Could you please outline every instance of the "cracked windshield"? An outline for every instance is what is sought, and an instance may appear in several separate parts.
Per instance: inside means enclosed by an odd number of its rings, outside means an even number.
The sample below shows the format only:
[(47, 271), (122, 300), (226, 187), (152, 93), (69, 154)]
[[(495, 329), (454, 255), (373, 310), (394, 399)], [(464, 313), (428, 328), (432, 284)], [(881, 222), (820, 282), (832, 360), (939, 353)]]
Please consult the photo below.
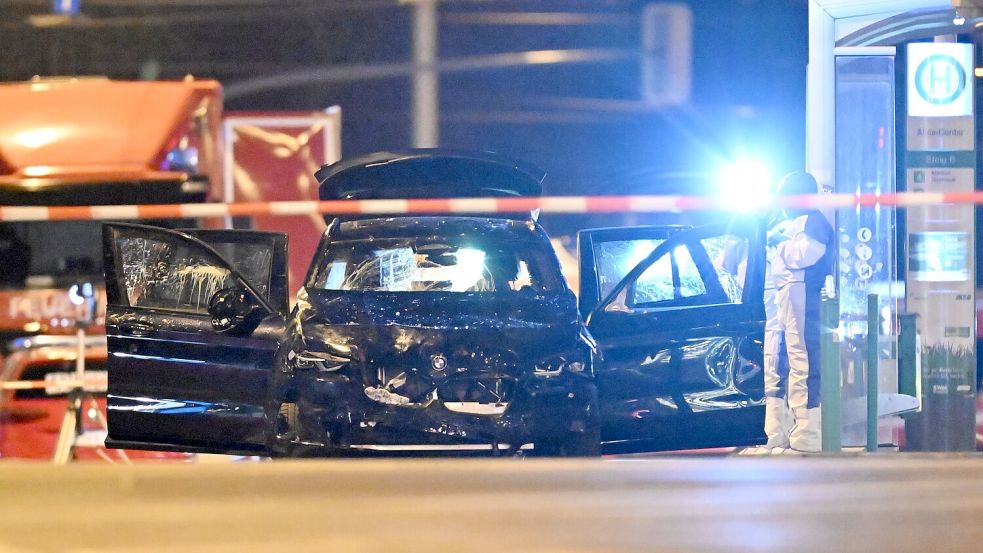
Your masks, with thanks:
[(423, 292), (427, 291), (448, 292), (540, 292), (556, 290), (559, 285), (558, 276), (550, 272), (546, 260), (531, 247), (525, 247), (522, 243), (508, 244), (493, 242), (456, 242), (450, 239), (433, 240), (418, 238), (401, 240), (382, 240), (341, 242), (334, 244), (322, 267), (317, 283), (318, 289), (387, 292)]

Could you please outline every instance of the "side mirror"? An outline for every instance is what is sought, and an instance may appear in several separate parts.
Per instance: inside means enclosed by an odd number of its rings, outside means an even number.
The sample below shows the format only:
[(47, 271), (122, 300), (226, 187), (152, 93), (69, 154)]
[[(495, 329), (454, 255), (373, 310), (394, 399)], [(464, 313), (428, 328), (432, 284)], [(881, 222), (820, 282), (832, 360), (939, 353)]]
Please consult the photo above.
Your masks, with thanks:
[(213, 329), (222, 332), (238, 335), (249, 333), (258, 325), (264, 314), (264, 309), (255, 301), (250, 293), (244, 288), (236, 286), (219, 289), (213, 294), (209, 301), (207, 310), (210, 316)]

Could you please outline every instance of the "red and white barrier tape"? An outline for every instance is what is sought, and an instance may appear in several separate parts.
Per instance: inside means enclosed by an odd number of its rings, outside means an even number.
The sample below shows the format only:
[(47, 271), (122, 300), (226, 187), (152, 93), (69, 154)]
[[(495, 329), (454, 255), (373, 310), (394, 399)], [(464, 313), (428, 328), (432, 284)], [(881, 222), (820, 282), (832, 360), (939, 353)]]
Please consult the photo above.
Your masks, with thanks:
[(37, 381), (12, 381), (0, 382), (0, 390), (27, 390), (57, 388), (67, 390), (78, 387), (83, 386), (87, 389), (96, 388), (105, 389), (106, 379), (102, 379), (89, 379), (85, 381), (77, 380), (69, 380), (47, 381), (43, 380)]
[(83, 387), (86, 391), (106, 393), (108, 385), (108, 372), (104, 370), (86, 371), (82, 380), (78, 379), (76, 372), (54, 372), (46, 374), (44, 380), (34, 380), (0, 381), (0, 390), (31, 390), (44, 389), (50, 394), (57, 394), (66, 393), (77, 387)]
[[(538, 209), (544, 213), (565, 214), (586, 213), (717, 211), (734, 211), (733, 199), (725, 197), (693, 196), (634, 195), (630, 196), (564, 196), (489, 198), (341, 200), (335, 201), (304, 201), (98, 206), (0, 206), (0, 221), (91, 220), (129, 220), (267, 215), (307, 215), (319, 213), (333, 215), (467, 213), (517, 213)], [(825, 194), (772, 198), (755, 207), (763, 209), (779, 207), (818, 208), (841, 208), (882, 206), (895, 207), (908, 207), (944, 204), (983, 204), (983, 191), (952, 193), (900, 193), (879, 195)]]

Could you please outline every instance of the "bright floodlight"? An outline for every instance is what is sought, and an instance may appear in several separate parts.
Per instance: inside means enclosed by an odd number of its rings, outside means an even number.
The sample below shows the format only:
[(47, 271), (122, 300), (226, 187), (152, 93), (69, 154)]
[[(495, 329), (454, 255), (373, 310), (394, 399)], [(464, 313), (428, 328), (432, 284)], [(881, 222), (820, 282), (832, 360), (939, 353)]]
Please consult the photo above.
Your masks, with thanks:
[(456, 258), (456, 266), (451, 278), (452, 286), (452, 290), (457, 291), (465, 291), (475, 286), (483, 277), (485, 269), (485, 259), (486, 255), (484, 251), (470, 248), (461, 248), (457, 251)]
[(724, 206), (739, 212), (748, 212), (766, 205), (772, 196), (772, 175), (769, 167), (759, 160), (745, 158), (723, 166), (718, 173), (717, 185)]

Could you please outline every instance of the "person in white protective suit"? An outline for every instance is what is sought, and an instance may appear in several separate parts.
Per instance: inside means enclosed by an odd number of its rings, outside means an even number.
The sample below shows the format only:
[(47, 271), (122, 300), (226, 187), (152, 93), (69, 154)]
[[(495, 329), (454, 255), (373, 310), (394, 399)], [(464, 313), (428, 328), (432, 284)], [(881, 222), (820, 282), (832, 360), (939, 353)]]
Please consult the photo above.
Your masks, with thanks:
[(766, 322), (764, 338), (764, 360), (765, 422), (764, 426), (767, 442), (759, 453), (769, 453), (774, 448), (789, 449), (789, 435), (792, 427), (791, 412), (788, 405), (787, 390), (787, 380), (789, 371), (788, 358), (785, 348), (783, 326), (778, 316), (778, 305), (776, 301), (776, 288), (772, 273), (771, 259), (780, 244), (788, 239), (788, 229), (790, 223), (781, 212), (769, 225), (767, 247), (767, 258), (765, 274), (764, 299)]
[[(788, 219), (784, 231), (787, 238), (776, 245), (770, 257), (770, 268), (775, 292), (774, 313), (769, 313), (766, 328), (766, 355), (771, 355), (772, 371), (770, 377), (766, 358), (766, 427), (769, 431), (769, 445), (773, 452), (795, 451), (800, 452), (817, 452), (821, 450), (820, 413), (820, 327), (819, 306), (826, 277), (832, 273), (835, 250), (834, 230), (824, 215), (816, 209), (786, 209), (785, 214)], [(785, 176), (779, 184), (779, 196), (794, 196), (818, 193), (818, 185), (813, 176), (804, 172), (794, 172)], [(788, 361), (787, 379), (783, 378), (781, 355), (783, 349)], [(785, 344), (783, 348), (775, 342), (779, 340)], [(787, 397), (787, 411), (783, 404)]]
[(788, 359), (785, 351), (783, 327), (779, 318), (775, 284), (772, 275), (771, 258), (777, 249), (778, 245), (788, 239), (789, 222), (782, 211), (776, 211), (767, 223), (767, 234), (764, 300), (766, 319), (764, 338), (764, 385), (766, 410), (764, 428), (768, 443), (762, 446), (746, 448), (740, 451), (740, 455), (760, 455), (789, 449), (789, 436), (792, 426), (792, 418), (787, 396)]

